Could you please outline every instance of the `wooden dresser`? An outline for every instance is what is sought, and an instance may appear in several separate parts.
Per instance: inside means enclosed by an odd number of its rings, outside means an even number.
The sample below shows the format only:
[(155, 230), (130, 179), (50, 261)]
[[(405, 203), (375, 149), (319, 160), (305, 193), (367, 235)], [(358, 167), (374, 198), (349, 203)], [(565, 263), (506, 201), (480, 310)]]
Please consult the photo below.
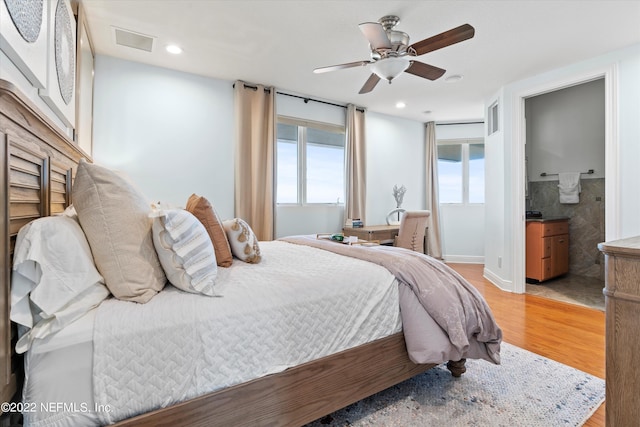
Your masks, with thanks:
[(637, 425), (640, 418), (640, 243), (640, 236), (598, 244), (598, 248), (605, 254), (606, 284), (604, 292), (606, 304), (606, 426), (611, 427), (618, 427)]
[(569, 229), (568, 218), (562, 217), (563, 218), (537, 219), (528, 219), (526, 225), (526, 277), (540, 282), (546, 280), (553, 278), (566, 273), (569, 271)]

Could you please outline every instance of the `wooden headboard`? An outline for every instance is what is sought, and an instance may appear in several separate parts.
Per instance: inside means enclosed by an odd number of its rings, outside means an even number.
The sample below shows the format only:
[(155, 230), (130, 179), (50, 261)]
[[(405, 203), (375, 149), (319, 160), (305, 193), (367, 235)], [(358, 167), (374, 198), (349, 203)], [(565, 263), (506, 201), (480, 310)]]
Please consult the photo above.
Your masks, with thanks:
[(5, 402), (11, 400), (20, 382), (21, 361), (14, 355), (15, 329), (9, 320), (10, 300), (10, 277), (13, 253), (17, 234), (20, 228), (34, 219), (62, 212), (71, 202), (71, 187), (77, 164), (81, 158), (91, 159), (66, 136), (23, 94), (10, 82), (0, 79), (0, 187), (2, 194), (0, 201), (0, 256), (2, 267), (0, 277), (0, 375), (1, 401)]

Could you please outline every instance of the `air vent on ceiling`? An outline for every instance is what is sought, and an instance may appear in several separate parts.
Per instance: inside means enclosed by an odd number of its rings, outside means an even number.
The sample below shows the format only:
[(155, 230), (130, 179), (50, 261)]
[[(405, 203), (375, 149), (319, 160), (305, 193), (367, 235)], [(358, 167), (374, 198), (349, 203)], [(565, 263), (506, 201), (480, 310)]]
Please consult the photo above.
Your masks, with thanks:
[(112, 27), (114, 31), (115, 43), (119, 45), (133, 48), (146, 51), (152, 53), (154, 41), (155, 37), (142, 34), (119, 28)]

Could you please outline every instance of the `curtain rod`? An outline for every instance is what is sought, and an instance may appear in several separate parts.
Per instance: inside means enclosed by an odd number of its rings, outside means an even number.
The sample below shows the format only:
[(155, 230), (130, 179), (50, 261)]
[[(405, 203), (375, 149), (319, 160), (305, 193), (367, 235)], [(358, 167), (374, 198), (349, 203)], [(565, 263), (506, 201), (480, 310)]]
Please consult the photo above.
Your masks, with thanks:
[[(306, 103), (310, 101), (316, 102), (324, 104), (338, 107), (342, 108), (346, 108), (348, 106), (329, 102), (315, 99), (310, 97), (306, 97), (277, 91), (276, 94), (283, 95), (296, 98), (301, 99)], [(244, 87), (250, 89), (257, 90), (258, 88), (257, 86), (244, 83)], [(356, 107), (357, 110), (363, 112), (365, 111), (364, 108)], [(268, 93), (270, 92), (270, 89), (265, 87), (264, 91)], [(235, 82), (232, 86), (235, 88)]]
[(474, 124), (484, 124), (484, 122), (482, 121), (478, 121), (474, 122), (467, 122), (449, 123), (436, 123), (437, 126), (454, 125)]
[[(306, 103), (310, 101), (316, 102), (324, 104), (344, 108), (348, 107), (345, 105), (337, 104), (308, 97), (301, 96), (277, 91), (276, 94), (283, 95), (296, 98), (301, 99)], [(472, 124), (484, 124), (484, 121), (477, 121), (475, 122), (470, 122), (448, 123), (436, 123), (437, 126), (453, 125)], [(244, 87), (256, 90), (259, 88), (257, 86), (244, 83)], [(365, 108), (356, 107), (356, 110), (363, 112), (365, 112)], [(265, 92), (270, 93), (270, 89), (265, 87), (264, 90)], [(232, 86), (235, 88), (235, 82)]]
[[(347, 108), (347, 106), (345, 105), (338, 104), (320, 100), (309, 97), (306, 97), (287, 93), (283, 92), (275, 92), (278, 94), (296, 98), (301, 99), (306, 103), (310, 101), (316, 102), (324, 104), (338, 107), (343, 108)], [(363, 112), (365, 111), (364, 108), (356, 107), (357, 110)]]
[[(258, 88), (257, 86), (244, 83), (244, 87), (250, 89), (257, 90)], [(270, 93), (271, 91), (271, 89), (266, 87), (264, 89), (265, 92)], [(233, 83), (232, 87), (235, 88), (235, 83)]]
[(316, 102), (329, 105), (344, 108), (348, 108), (344, 105), (342, 105), (329, 102), (315, 99), (309, 97), (305, 97), (297, 95), (287, 93), (283, 92), (275, 92), (278, 94), (296, 98), (301, 99), (306, 103), (310, 101)]

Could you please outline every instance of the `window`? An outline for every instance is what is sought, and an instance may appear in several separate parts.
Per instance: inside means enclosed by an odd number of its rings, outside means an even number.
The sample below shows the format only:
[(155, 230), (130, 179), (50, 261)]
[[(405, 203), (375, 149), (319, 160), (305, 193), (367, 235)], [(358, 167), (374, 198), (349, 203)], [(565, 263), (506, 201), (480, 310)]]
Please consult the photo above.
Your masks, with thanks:
[(439, 198), (440, 204), (479, 204), (484, 203), (484, 144), (481, 139), (473, 140), (438, 141), (438, 164)]
[(279, 117), (277, 127), (277, 203), (284, 204), (344, 203), (344, 162), (345, 134), (343, 127), (319, 123), (308, 122), (287, 118)]
[(488, 108), (488, 135), (491, 135), (499, 130), (499, 119), (498, 102), (496, 101)]

